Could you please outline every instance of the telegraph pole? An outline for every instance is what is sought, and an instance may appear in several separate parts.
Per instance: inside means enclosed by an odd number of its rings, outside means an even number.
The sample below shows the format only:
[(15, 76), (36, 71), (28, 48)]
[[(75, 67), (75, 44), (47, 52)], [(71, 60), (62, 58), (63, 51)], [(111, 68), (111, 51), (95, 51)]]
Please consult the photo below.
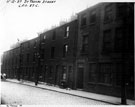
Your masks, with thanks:
[(122, 61), (121, 62), (122, 66), (122, 70), (121, 85), (121, 104), (126, 105), (127, 104), (126, 97), (126, 77), (125, 79), (126, 73), (126, 66), (125, 68), (126, 64), (125, 65), (126, 61), (126, 51), (127, 53), (126, 44), (126, 39), (127, 33), (126, 35), (127, 31), (127, 28), (126, 30), (127, 26), (127, 21), (126, 23), (127, 19), (125, 18), (127, 18), (126, 14), (127, 16), (127, 8), (125, 4), (125, 14), (123, 16), (123, 23), (122, 21), (123, 25), (122, 23), (123, 27), (123, 33), (122, 48), (122, 52), (121, 50), (122, 54)]
[[(133, 32), (131, 31), (135, 31), (133, 29), (132, 23), (133, 25), (134, 20), (133, 22), (134, 14), (134, 4), (132, 3), (126, 3), (125, 10), (124, 8), (123, 23), (123, 27), (124, 27), (123, 31), (124, 29), (123, 34), (123, 42), (122, 57), (122, 69), (123, 67), (122, 72), (123, 70), (122, 74), (122, 78), (121, 81), (122, 79), (121, 86), (121, 104), (125, 105), (127, 104), (126, 97), (127, 97), (126, 94), (126, 82), (127, 84), (126, 76), (127, 70), (126, 68), (127, 64), (127, 60), (130, 53), (131, 52), (132, 52), (132, 49), (131, 50), (130, 52), (129, 49), (127, 48), (131, 48), (133, 47), (126, 47), (128, 46), (127, 43), (128, 39), (127, 41), (128, 38), (132, 39), (131, 38), (130, 32), (132, 34)], [(129, 36), (128, 34), (129, 32)]]
[(38, 85), (39, 77), (39, 73), (41, 69), (41, 65), (40, 67), (41, 64), (40, 63), (41, 59), (40, 61), (41, 57), (41, 38), (40, 34), (38, 34), (39, 40), (39, 45), (37, 46), (39, 46), (37, 50), (38, 50), (37, 57), (37, 61), (38, 59), (37, 64), (38, 62), (36, 73), (36, 78), (35, 85)]
[(22, 47), (20, 42), (19, 44), (19, 39), (17, 39), (18, 41), (20, 50), (18, 51), (20, 51), (19, 54), (19, 64), (18, 77), (18, 81), (20, 81), (21, 68), (21, 49)]

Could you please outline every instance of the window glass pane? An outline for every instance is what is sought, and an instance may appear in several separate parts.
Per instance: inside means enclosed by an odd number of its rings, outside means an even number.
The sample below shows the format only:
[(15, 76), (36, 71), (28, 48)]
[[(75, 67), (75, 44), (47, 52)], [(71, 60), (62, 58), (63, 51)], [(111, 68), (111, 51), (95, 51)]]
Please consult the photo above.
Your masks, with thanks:
[(102, 63), (101, 65), (100, 63), (99, 70), (99, 82), (102, 83), (107, 84), (111, 84), (112, 80), (112, 64), (108, 64)]
[(105, 12), (104, 21), (107, 21), (105, 22), (110, 21), (111, 21), (113, 16), (112, 9), (112, 5), (110, 4), (111, 5), (107, 5), (105, 8)]
[(112, 39), (111, 30), (106, 30), (105, 32), (104, 30), (103, 37), (103, 53), (106, 54), (110, 53), (112, 50)]
[(81, 26), (87, 25), (86, 24), (86, 14), (83, 14), (81, 17)]
[(123, 32), (121, 28), (117, 28), (116, 30), (115, 39), (115, 47), (114, 45), (115, 49), (115, 52), (122, 52), (122, 45), (123, 47), (122, 39), (123, 35), (122, 37)]
[(89, 81), (92, 82), (96, 82), (96, 77), (97, 79), (96, 74), (96, 68), (97, 68), (95, 63), (93, 64), (89, 64)]
[(90, 23), (95, 23), (96, 21), (96, 11), (92, 11), (90, 14)]

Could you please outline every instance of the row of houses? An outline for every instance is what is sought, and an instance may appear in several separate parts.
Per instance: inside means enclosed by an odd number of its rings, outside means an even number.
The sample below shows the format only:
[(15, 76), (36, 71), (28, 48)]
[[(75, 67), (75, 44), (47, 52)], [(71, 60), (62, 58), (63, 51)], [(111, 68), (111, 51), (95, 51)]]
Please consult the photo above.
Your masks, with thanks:
[(134, 99), (134, 51), (134, 3), (99, 3), (82, 11), (77, 14), (78, 15), (77, 19), (60, 26), (44, 32), (39, 34), (39, 36), (37, 37), (22, 43), (17, 47), (8, 51), (4, 52), (2, 59), (2, 64), (1, 71), (6, 73), (9, 78), (19, 78), (31, 81), (41, 81), (51, 85), (61, 86), (61, 82), (65, 81), (68, 88), (74, 89), (80, 89), (91, 92), (98, 93), (115, 96), (121, 96), (122, 84), (124, 82), (126, 86), (126, 96), (131, 99)]

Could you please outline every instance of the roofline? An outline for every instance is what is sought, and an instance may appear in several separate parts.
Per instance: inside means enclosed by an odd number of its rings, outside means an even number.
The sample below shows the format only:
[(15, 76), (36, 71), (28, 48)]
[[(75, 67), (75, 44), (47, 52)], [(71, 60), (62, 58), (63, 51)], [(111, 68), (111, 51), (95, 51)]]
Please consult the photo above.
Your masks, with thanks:
[(102, 4), (104, 3), (96, 3), (96, 4), (85, 9), (77, 13), (77, 15), (81, 14), (87, 10), (94, 8), (101, 5)]
[(54, 28), (48, 30), (41, 33), (39, 34), (41, 35), (48, 32), (55, 30), (66, 25), (75, 21), (77, 21), (77, 18), (73, 20), (65, 23), (65, 24), (58, 26)]

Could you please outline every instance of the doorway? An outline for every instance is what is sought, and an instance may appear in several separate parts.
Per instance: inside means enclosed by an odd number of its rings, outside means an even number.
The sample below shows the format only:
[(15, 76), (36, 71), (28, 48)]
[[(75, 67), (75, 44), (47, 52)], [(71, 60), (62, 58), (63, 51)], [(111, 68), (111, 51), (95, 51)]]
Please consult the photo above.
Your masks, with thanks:
[(77, 72), (77, 88), (79, 89), (83, 89), (83, 85), (84, 75), (84, 67), (78, 67)]

